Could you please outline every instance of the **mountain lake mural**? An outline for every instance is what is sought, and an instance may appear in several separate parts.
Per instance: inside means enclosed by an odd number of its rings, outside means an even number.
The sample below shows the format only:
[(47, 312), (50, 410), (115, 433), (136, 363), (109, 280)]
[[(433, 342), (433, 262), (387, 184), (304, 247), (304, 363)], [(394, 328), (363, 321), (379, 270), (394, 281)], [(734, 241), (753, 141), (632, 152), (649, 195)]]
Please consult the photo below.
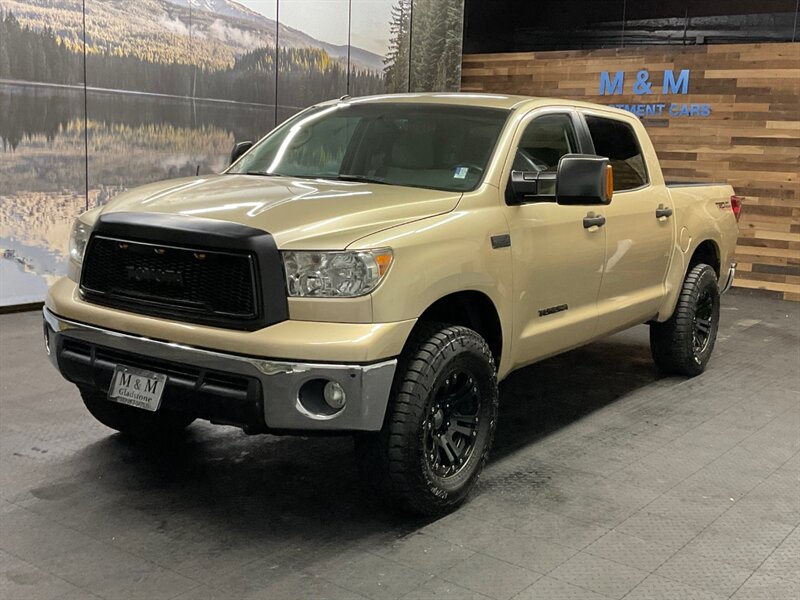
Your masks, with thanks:
[(0, 0), (0, 307), (42, 301), (48, 281), (65, 272), (68, 234), (73, 219), (84, 210), (108, 201), (121, 191), (155, 180), (216, 172), (224, 168), (233, 141), (260, 138), (287, 117), (312, 104), (347, 94), (357, 96), (390, 92), (458, 90), (460, 75), (463, 0), (118, 0)]

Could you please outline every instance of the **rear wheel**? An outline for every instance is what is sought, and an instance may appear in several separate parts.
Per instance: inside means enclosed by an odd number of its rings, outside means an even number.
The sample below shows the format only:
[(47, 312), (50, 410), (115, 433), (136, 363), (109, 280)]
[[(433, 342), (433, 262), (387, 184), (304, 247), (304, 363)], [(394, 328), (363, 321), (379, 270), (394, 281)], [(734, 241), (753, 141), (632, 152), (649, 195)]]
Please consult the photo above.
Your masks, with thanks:
[(194, 421), (193, 417), (177, 413), (160, 411), (150, 412), (108, 400), (105, 393), (81, 387), (80, 392), (85, 405), (94, 418), (101, 423), (126, 435), (133, 438), (151, 441), (164, 441), (180, 437), (188, 426)]
[(498, 396), (494, 361), (486, 342), (475, 332), (465, 327), (426, 323), (419, 326), (410, 339), (398, 364), (393, 394), (382, 430), (376, 434), (361, 434), (356, 439), (356, 453), (362, 474), (373, 484), (386, 502), (406, 510), (429, 515), (444, 514), (463, 502), (480, 474), (492, 443), (497, 419)]
[(720, 297), (716, 273), (710, 265), (700, 264), (692, 268), (685, 278), (676, 308), (672, 316), (665, 323), (651, 323), (650, 328), (650, 341), (652, 355), (657, 366), (665, 373), (695, 376), (704, 371), (712, 353), (719, 325)]

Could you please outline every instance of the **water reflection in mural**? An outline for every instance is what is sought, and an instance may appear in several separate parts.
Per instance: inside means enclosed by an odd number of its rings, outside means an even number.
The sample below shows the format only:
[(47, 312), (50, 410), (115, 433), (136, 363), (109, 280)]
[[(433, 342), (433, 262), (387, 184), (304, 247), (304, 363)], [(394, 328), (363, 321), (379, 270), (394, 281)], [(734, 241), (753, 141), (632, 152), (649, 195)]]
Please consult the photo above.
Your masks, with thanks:
[[(2, 11), (16, 9), (21, 20), (38, 8), (33, 4), (3, 1), (0, 6), (0, 257), (0, 304), (5, 305), (41, 300), (47, 280), (63, 271), (63, 249), (71, 220), (86, 208), (85, 179), (83, 69), (80, 21), (63, 20), (57, 34), (49, 27), (34, 27), (32, 23), (18, 20), (14, 13)], [(30, 80), (37, 84), (23, 84)]]
[(0, 84), (0, 114), (4, 115), (0, 128), (3, 145), (3, 159), (0, 163), (0, 190), (2, 221), (0, 247), (3, 251), (2, 298), (6, 304), (40, 299), (45, 280), (63, 272), (68, 231), (73, 218), (88, 207), (105, 203), (121, 190), (156, 180), (189, 175), (220, 171), (234, 139), (259, 137), (271, 127), (274, 108), (185, 99), (170, 99), (89, 92), (90, 116), (87, 123), (89, 132), (90, 178), (87, 203), (83, 126), (83, 92), (79, 90)]

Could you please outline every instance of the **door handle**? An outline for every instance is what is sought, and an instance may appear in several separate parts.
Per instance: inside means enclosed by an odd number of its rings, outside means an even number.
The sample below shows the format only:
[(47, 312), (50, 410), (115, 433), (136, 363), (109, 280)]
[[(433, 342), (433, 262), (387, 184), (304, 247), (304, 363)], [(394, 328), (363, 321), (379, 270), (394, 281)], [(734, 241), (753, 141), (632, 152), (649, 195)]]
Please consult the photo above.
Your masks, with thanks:
[(656, 218), (660, 220), (664, 220), (669, 217), (673, 215), (673, 209), (664, 205), (665, 204), (660, 204), (656, 210)]
[(591, 212), (585, 216), (583, 220), (583, 227), (587, 229), (594, 227), (601, 227), (605, 224), (606, 220), (604, 216), (600, 215)]

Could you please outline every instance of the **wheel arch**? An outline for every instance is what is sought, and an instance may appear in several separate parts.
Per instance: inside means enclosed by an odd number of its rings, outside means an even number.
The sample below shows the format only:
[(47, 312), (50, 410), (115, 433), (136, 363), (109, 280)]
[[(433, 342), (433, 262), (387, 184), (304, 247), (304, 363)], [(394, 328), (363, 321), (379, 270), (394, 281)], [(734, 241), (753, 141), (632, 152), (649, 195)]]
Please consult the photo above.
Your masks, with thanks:
[(502, 358), (504, 338), (502, 324), (498, 310), (491, 298), (483, 292), (475, 290), (466, 290), (447, 294), (429, 305), (418, 318), (418, 322), (438, 322), (469, 327), (482, 336), (486, 341), (498, 366)]
[(719, 241), (712, 235), (706, 235), (698, 238), (698, 242), (692, 244), (684, 254), (676, 249), (674, 258), (666, 277), (666, 294), (654, 321), (663, 322), (670, 318), (676, 308), (683, 283), (691, 269), (698, 264), (707, 264), (713, 268), (719, 282), (722, 261)]
[(721, 261), (719, 244), (712, 239), (705, 239), (696, 246), (692, 254), (684, 271), (684, 278), (692, 268), (698, 264), (707, 264), (713, 268), (719, 281), (721, 270)]

